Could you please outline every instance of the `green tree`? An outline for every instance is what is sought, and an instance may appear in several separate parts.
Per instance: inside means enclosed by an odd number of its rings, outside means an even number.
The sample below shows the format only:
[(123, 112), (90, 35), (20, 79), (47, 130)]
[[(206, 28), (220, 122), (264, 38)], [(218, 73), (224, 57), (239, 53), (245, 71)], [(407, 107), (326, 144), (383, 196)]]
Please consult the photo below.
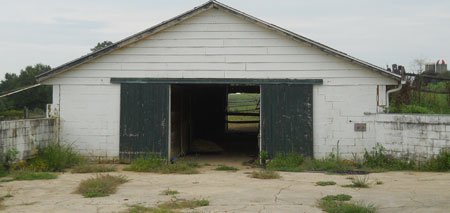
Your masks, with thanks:
[(93, 48), (90, 50), (93, 52), (97, 51), (113, 44), (113, 42), (109, 41), (105, 41), (97, 43), (97, 45)]
[[(25, 107), (32, 109), (40, 108), (41, 109), (45, 109), (45, 104), (51, 103), (52, 92), (50, 86), (40, 85), (42, 86), (37, 87), (21, 92), (5, 97), (0, 99), (0, 110), (9, 110), (14, 109), (21, 110)], [(25, 87), (33, 85), (37, 83), (35, 76), (44, 72), (51, 70), (50, 66), (42, 64), (37, 64), (33, 66), (28, 66), (24, 69), (22, 69), (19, 75), (8, 73), (5, 74), (5, 80), (0, 81), (0, 94), (2, 94)]]

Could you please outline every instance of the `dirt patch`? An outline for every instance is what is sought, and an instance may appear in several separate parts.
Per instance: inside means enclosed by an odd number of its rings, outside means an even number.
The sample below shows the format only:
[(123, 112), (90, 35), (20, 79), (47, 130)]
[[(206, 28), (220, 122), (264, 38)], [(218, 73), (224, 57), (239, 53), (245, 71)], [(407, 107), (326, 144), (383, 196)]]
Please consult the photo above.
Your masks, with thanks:
[[(84, 198), (80, 195), (72, 193), (81, 181), (96, 174), (74, 174), (68, 173), (60, 174), (57, 179), (51, 180), (19, 181), (0, 183), (0, 196), (6, 193), (6, 189), (11, 188), (13, 197), (4, 200), (2, 204), (6, 206), (5, 212), (80, 212), (80, 208), (85, 212), (119, 212), (127, 210), (128, 206), (137, 204), (149, 207), (154, 207), (171, 200), (171, 196), (162, 195), (161, 192), (169, 188), (178, 192), (177, 199), (198, 200), (205, 199), (210, 201), (209, 205), (195, 208), (201, 212), (322, 212), (317, 206), (317, 201), (327, 195), (346, 194), (351, 195), (353, 200), (374, 204), (380, 212), (450, 212), (450, 173), (391, 172), (368, 174), (371, 187), (366, 189), (343, 188), (341, 186), (352, 182), (347, 178), (353, 175), (332, 175), (320, 173), (294, 173), (280, 172), (282, 179), (262, 180), (248, 177), (248, 173), (256, 170), (241, 166), (241, 170), (234, 172), (215, 171), (215, 166), (206, 166), (201, 169), (201, 174), (187, 175), (140, 173), (119, 171), (108, 173), (114, 175), (126, 175), (130, 181), (118, 187), (117, 193), (107, 197), (93, 198)], [(335, 181), (336, 185), (324, 187), (316, 186), (317, 181)], [(376, 181), (383, 181), (382, 185), (377, 185)]]

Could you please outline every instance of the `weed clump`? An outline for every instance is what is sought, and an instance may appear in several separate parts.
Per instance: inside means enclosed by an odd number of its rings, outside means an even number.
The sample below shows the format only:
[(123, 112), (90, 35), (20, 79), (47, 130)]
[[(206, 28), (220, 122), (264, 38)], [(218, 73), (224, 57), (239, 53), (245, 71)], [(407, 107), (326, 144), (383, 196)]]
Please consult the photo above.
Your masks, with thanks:
[(358, 188), (369, 188), (368, 180), (369, 180), (368, 176), (364, 176), (360, 177), (354, 177), (352, 180), (351, 178), (352, 184), (347, 185), (343, 185), (343, 187)]
[(254, 171), (249, 175), (250, 177), (260, 179), (278, 179), (282, 177), (276, 172), (272, 170), (267, 169), (263, 169), (258, 172)]
[(215, 170), (222, 171), (237, 171), (240, 169), (231, 166), (221, 165), (216, 168), (215, 169)]
[(276, 170), (281, 171), (304, 171), (304, 169), (302, 166), (303, 162), (304, 164), (305, 159), (302, 155), (292, 152), (288, 154), (282, 153), (279, 154), (267, 164), (267, 168)]
[(430, 159), (426, 162), (425, 162), (421, 168), (422, 171), (435, 171), (439, 172), (450, 171), (450, 149), (442, 149), (440, 153), (437, 156)]
[(322, 198), (321, 200), (330, 201), (347, 201), (351, 200), (352, 196), (345, 194), (339, 194), (337, 195), (328, 195)]
[(382, 146), (378, 144), (377, 145), (373, 150), (369, 152), (366, 150), (364, 155), (364, 159), (362, 167), (365, 167), (373, 169), (379, 169), (384, 170), (382, 169), (393, 170), (412, 170), (416, 167), (415, 166), (413, 161), (409, 161), (405, 159), (401, 159), (395, 158), (393, 156), (385, 154), (385, 150), (383, 146)]
[(140, 205), (137, 204), (130, 206), (131, 207), (128, 211), (128, 213), (177, 213), (177, 211), (176, 211), (165, 209), (151, 207), (147, 207)]
[(161, 192), (162, 195), (172, 195), (179, 194), (179, 192), (175, 190), (172, 190), (168, 189)]
[(39, 148), (36, 158), (32, 159), (28, 162), (28, 168), (37, 171), (61, 172), (68, 168), (79, 164), (83, 162), (82, 156), (75, 152), (75, 151), (70, 145), (66, 145), (57, 143), (50, 143), (44, 148)]
[(352, 196), (344, 194), (339, 194), (337, 195), (328, 195), (324, 197), (319, 201), (318, 205), (323, 211), (331, 213), (345, 213), (349, 212), (354, 213), (373, 213), (377, 210), (376, 209), (373, 205), (365, 205), (360, 202), (358, 203), (351, 203), (345, 202), (351, 200)]
[(114, 166), (101, 165), (83, 164), (79, 164), (72, 168), (72, 173), (96, 173), (109, 172), (113, 172), (117, 170), (118, 169)]
[(209, 205), (209, 201), (207, 200), (201, 199), (203, 200), (191, 200), (179, 199), (175, 199), (177, 200), (173, 200), (163, 203), (157, 206), (161, 209), (171, 210), (176, 209), (185, 209), (190, 208), (188, 209), (193, 209), (198, 207), (207, 206)]
[(154, 156), (151, 156), (146, 158), (142, 157), (139, 158), (135, 161), (131, 163), (128, 167), (124, 168), (125, 171), (145, 172), (164, 173), (169, 173), (190, 174), (197, 174), (200, 172), (196, 168), (200, 167), (199, 163), (193, 162), (177, 162), (173, 164), (167, 164), (167, 161), (165, 159)]
[(82, 181), (79, 185), (76, 192), (81, 194), (85, 197), (100, 197), (107, 196), (116, 192), (118, 186), (124, 183), (128, 182), (128, 179), (124, 176), (100, 175), (95, 176), (97, 177), (93, 177)]
[(316, 185), (322, 186), (335, 185), (336, 185), (336, 182), (332, 181), (318, 181), (320, 182), (316, 182)]

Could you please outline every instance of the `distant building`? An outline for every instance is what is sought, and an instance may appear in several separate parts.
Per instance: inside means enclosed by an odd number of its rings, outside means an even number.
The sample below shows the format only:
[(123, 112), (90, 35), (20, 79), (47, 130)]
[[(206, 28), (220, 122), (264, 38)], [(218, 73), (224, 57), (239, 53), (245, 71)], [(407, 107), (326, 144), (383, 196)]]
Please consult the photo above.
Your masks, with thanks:
[(442, 59), (437, 61), (436, 64), (426, 64), (425, 67), (425, 71), (428, 72), (433, 72), (440, 73), (444, 72), (448, 70), (447, 67), (447, 63), (446, 65), (445, 60)]

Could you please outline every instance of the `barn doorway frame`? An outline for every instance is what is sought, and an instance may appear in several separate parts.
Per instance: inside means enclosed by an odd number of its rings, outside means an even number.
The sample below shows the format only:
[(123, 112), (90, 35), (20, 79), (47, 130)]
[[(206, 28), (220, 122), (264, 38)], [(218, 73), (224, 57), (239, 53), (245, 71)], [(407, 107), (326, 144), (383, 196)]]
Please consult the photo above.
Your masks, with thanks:
[[(323, 79), (231, 79), (223, 78), (219, 79), (211, 78), (111, 78), (111, 83), (132, 84), (166, 85), (167, 91), (163, 94), (168, 94), (166, 99), (170, 100), (161, 104), (165, 105), (168, 112), (168, 121), (166, 121), (168, 128), (165, 128), (166, 133), (161, 135), (168, 135), (163, 139), (165, 145), (160, 148), (162, 158), (163, 157), (171, 158), (170, 144), (171, 120), (170, 116), (171, 108), (171, 84), (235, 84), (256, 85), (260, 85), (261, 102), (260, 127), (261, 139), (259, 143), (260, 151), (267, 149), (271, 158), (279, 152), (286, 152), (289, 150), (303, 153), (307, 156), (313, 157), (312, 101), (313, 91), (313, 85), (319, 85), (323, 84)], [(301, 127), (296, 127), (296, 124), (302, 124), (302, 122), (292, 122), (288, 124), (289, 119), (274, 119), (273, 116), (266, 116), (265, 113), (272, 113), (277, 109), (277, 105), (272, 105), (271, 110), (266, 112), (264, 107), (271, 101), (286, 101), (285, 107), (294, 104), (299, 104), (303, 100), (310, 101), (301, 107), (309, 107), (309, 114), (308, 119), (309, 125), (304, 132)], [(285, 131), (281, 131), (280, 134), (286, 134), (290, 131), (294, 131), (301, 130), (297, 136), (301, 137), (306, 134), (307, 141), (299, 143), (305, 146), (296, 146), (298, 138), (283, 140), (280, 146), (276, 146), (277, 142), (274, 140), (281, 135), (272, 134), (275, 127), (280, 124), (275, 122), (281, 122), (281, 127), (288, 127), (292, 129)], [(126, 153), (128, 158), (132, 160), (143, 154), (141, 150), (123, 150), (120, 144), (120, 153)], [(288, 114), (299, 110), (287, 107), (275, 114), (280, 118), (289, 118)], [(121, 117), (120, 124), (121, 138), (119, 143), (123, 144), (123, 127), (125, 126), (122, 115), (127, 109), (121, 108)], [(280, 100), (273, 97), (278, 96), (283, 92), (290, 93), (290, 97), (282, 96)], [(295, 99), (297, 91), (300, 96), (308, 95), (308, 99)], [(121, 106), (124, 99), (123, 89), (122, 91)], [(264, 131), (271, 131), (268, 138)], [(272, 93), (267, 97), (265, 93)], [(295, 101), (291, 101), (291, 97), (294, 97)], [(266, 117), (273, 117), (267, 120)], [(141, 147), (135, 145), (132, 147)], [(266, 100), (269, 99), (275, 98), (272, 100)]]

